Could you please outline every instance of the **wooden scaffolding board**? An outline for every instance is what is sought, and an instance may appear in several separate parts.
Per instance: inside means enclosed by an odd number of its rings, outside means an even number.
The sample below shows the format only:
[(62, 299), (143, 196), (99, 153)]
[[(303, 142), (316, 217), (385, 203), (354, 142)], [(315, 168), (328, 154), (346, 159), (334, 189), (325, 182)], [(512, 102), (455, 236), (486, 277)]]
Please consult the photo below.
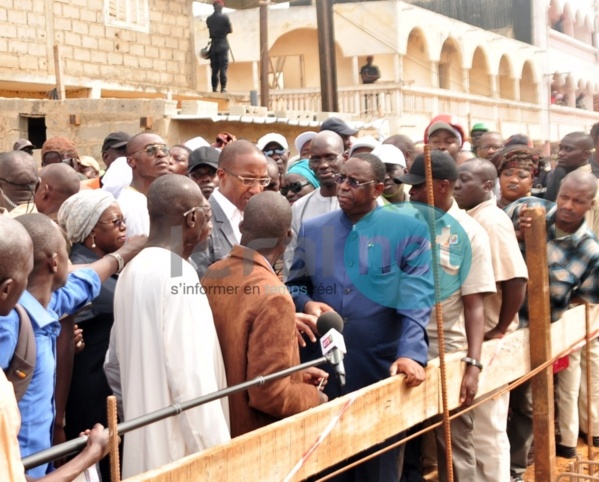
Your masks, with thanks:
[[(433, 416), (441, 413), (439, 360), (432, 360), (426, 371), (426, 381), (417, 388), (406, 389), (402, 376), (392, 377), (341, 398), (234, 439), (229, 443), (185, 458), (155, 470), (127, 479), (131, 481), (177, 482), (201, 480), (205, 482), (246, 481), (284, 481), (327, 429), (333, 426), (330, 432), (297, 472), (287, 480), (301, 480), (376, 444)], [(503, 338), (484, 343), (482, 361), (485, 367), (480, 379), (479, 398), (530, 372), (529, 329), (521, 329)], [(561, 320), (551, 325), (551, 357), (556, 357), (585, 339), (584, 306), (578, 306), (568, 311)], [(458, 352), (447, 356), (449, 396), (449, 408), (458, 408), (459, 390), (463, 369), (462, 358), (465, 352)], [(592, 332), (599, 330), (599, 320), (594, 316)], [(335, 424), (335, 419), (342, 413), (341, 417)]]

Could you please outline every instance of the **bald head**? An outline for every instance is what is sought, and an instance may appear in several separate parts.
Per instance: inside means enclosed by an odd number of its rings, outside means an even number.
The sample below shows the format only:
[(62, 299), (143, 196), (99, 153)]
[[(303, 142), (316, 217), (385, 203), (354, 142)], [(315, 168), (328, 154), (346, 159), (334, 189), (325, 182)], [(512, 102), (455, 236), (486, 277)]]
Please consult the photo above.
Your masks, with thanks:
[(598, 188), (598, 182), (596, 176), (589, 172), (584, 172), (576, 170), (571, 172), (564, 177), (560, 185), (560, 191), (567, 188), (572, 189), (580, 193), (589, 199), (593, 199), (596, 197)]
[(50, 164), (42, 168), (39, 172), (40, 182), (36, 191), (34, 198), (37, 210), (41, 213), (51, 216), (57, 213), (64, 202), (71, 196), (79, 192), (80, 188), (80, 181), (76, 171), (68, 165), (63, 163)]
[(285, 197), (275, 192), (266, 191), (253, 196), (250, 200), (244, 212), (244, 218), (240, 228), (242, 234), (241, 245), (247, 246), (260, 251), (260, 248), (273, 249), (274, 245), (284, 248), (286, 238), (291, 226), (291, 208), (289, 203)]
[(584, 132), (573, 132), (566, 135), (563, 139), (569, 139), (579, 147), (584, 150), (590, 150), (594, 148), (594, 143), (592, 137), (588, 134)]
[(345, 148), (343, 139), (336, 133), (332, 131), (321, 131), (313, 138), (310, 147), (311, 156), (314, 151), (319, 151), (325, 148), (329, 148), (333, 150), (336, 154), (340, 154), (344, 152)]
[(8, 216), (0, 216), (0, 316), (6, 316), (14, 307), (26, 286), (27, 279), (33, 267), (33, 243), (25, 228), (16, 220)]
[(168, 174), (159, 178), (153, 182), (148, 193), (147, 202), (151, 225), (170, 226), (174, 226), (183, 224), (184, 220), (183, 214), (190, 209), (196, 207), (201, 206), (203, 201), (203, 196), (197, 184), (188, 177), (172, 174)]
[(23, 151), (11, 151), (0, 153), (0, 177), (13, 183), (21, 184), (34, 183), (37, 181), (37, 166), (33, 156)]
[(258, 155), (264, 157), (262, 151), (254, 144), (246, 140), (237, 140), (227, 144), (222, 150), (219, 157), (219, 168), (226, 169), (235, 169), (239, 164), (241, 157), (248, 155)]
[(465, 161), (459, 168), (459, 172), (466, 171), (464, 172), (469, 172), (476, 176), (483, 182), (487, 181), (491, 181), (495, 183), (497, 179), (497, 171), (493, 163), (485, 159), (477, 158), (473, 158)]
[(36, 273), (42, 267), (47, 263), (48, 259), (58, 252), (64, 239), (57, 225), (46, 215), (39, 213), (30, 213), (15, 218), (25, 229), (29, 235), (33, 243), (34, 257), (34, 265), (32, 274)]

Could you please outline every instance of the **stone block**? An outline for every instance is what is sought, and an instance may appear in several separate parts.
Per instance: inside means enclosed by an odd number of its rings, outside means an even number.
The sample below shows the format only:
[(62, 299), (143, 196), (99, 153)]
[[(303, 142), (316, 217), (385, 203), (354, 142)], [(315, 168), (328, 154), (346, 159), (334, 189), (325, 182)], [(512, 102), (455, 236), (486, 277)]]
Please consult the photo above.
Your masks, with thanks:
[(247, 106), (239, 104), (230, 104), (229, 107), (229, 115), (234, 116), (242, 116), (247, 114)]
[(98, 39), (90, 36), (83, 36), (82, 39), (82, 47), (89, 50), (93, 51), (93, 56), (96, 61), (95, 57), (97, 53), (98, 47)]
[(194, 100), (182, 100), (181, 103), (181, 115), (218, 115), (218, 103), (214, 102)]
[(73, 20), (72, 25), (73, 23), (73, 32), (79, 34), (86, 36), (89, 34), (89, 24), (85, 22), (76, 20)]
[(27, 24), (27, 11), (19, 8), (20, 9), (10, 10), (8, 12), (8, 22), (12, 24)]

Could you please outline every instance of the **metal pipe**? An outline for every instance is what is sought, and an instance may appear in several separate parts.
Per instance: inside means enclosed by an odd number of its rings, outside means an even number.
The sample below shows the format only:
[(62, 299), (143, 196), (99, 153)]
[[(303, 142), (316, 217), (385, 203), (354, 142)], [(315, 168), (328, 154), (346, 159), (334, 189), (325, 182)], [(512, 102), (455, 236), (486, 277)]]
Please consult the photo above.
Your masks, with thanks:
[[(185, 402), (173, 404), (169, 406), (122, 423), (118, 425), (118, 434), (121, 435), (150, 424), (181, 413), (187, 410), (254, 387), (262, 385), (267, 382), (288, 376), (299, 371), (322, 364), (328, 361), (327, 357), (323, 356), (317, 359), (271, 374), (257, 377), (253, 380), (241, 383)], [(88, 437), (82, 436), (51, 448), (31, 455), (22, 459), (25, 470), (32, 468), (59, 458), (73, 454), (85, 447)]]

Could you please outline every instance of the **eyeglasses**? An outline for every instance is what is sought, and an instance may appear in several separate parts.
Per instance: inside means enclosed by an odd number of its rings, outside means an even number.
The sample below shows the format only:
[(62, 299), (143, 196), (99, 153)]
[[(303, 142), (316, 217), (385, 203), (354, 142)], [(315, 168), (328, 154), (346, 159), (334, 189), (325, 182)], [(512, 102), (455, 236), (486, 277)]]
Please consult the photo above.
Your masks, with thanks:
[(285, 196), (290, 191), (297, 194), (298, 193), (306, 186), (311, 183), (307, 181), (303, 183), (297, 181), (284, 186), (280, 189), (281, 194)]
[(123, 217), (118, 217), (108, 221), (98, 221), (98, 224), (112, 224), (114, 228), (120, 228), (125, 225), (125, 221)]
[(139, 152), (145, 151), (146, 154), (151, 157), (155, 157), (160, 149), (163, 152), (165, 156), (168, 156), (170, 152), (170, 148), (163, 144), (149, 144), (143, 148), (133, 152), (129, 156), (133, 155)]
[(309, 158), (309, 164), (314, 165), (320, 165), (323, 161), (327, 163), (328, 164), (334, 163), (338, 159), (339, 155), (335, 154), (327, 154), (329, 155), (321, 156), (314, 156)]
[(282, 148), (278, 149), (272, 149), (263, 151), (263, 154), (268, 157), (271, 157), (273, 154), (282, 155), (286, 153), (286, 149)]
[(263, 187), (267, 187), (271, 181), (271, 177), (254, 178), (244, 177), (227, 170), (228, 169), (223, 169), (224, 171), (240, 180), (244, 186), (253, 186), (257, 184)]
[(205, 214), (209, 214), (211, 213), (211, 209), (210, 206), (198, 206), (190, 209), (184, 213), (183, 212), (183, 217), (185, 217), (189, 215), (191, 213), (196, 210), (199, 210), (205, 213)]
[(503, 149), (504, 146), (500, 144), (486, 144), (480, 146), (481, 149), (488, 150), (490, 149), (499, 150)]
[(334, 177), (336, 184), (341, 185), (346, 182), (352, 188), (359, 188), (366, 185), (371, 184), (376, 182), (374, 180), (366, 181), (359, 181), (342, 174), (338, 174)]

